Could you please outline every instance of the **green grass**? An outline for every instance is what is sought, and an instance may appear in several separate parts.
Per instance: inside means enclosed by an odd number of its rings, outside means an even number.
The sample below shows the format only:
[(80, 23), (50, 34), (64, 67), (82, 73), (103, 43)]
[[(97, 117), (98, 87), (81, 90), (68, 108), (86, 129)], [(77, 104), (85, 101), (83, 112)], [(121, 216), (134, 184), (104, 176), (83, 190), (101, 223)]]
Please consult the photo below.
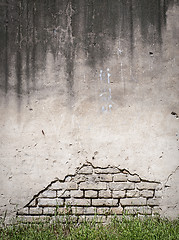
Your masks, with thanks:
[(124, 216), (122, 220), (115, 217), (111, 219), (111, 221), (106, 224), (102, 224), (101, 222), (96, 223), (95, 219), (91, 221), (84, 220), (83, 222), (79, 223), (75, 223), (71, 221), (69, 217), (66, 218), (64, 224), (57, 220), (52, 222), (48, 221), (45, 222), (21, 223), (16, 224), (0, 228), (0, 239), (7, 240), (24, 240), (28, 239), (41, 240), (53, 240), (57, 239), (62, 240), (74, 240), (78, 239), (83, 240), (131, 240), (179, 240), (179, 219), (177, 220), (171, 221), (167, 219), (163, 219), (158, 217), (152, 218), (146, 218), (141, 219), (137, 217), (128, 219)]

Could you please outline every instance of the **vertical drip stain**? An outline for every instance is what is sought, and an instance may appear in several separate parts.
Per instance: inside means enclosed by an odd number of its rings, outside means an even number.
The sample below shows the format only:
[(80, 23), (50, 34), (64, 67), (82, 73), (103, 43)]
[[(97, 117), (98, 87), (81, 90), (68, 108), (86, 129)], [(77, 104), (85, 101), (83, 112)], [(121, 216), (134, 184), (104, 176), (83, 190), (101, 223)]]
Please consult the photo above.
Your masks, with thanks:
[(21, 13), (22, 9), (22, 1), (19, 1), (19, 7), (18, 5), (19, 12), (19, 16), (18, 33), (18, 38), (17, 36), (18, 43), (16, 57), (16, 69), (17, 85), (17, 94), (18, 98), (21, 98), (21, 93), (22, 77), (22, 63), (21, 46), (21, 28), (22, 14), (21, 16), (22, 12)]
[(29, 44), (30, 46), (29, 39), (29, 4), (27, 1), (26, 12), (26, 33), (27, 37), (26, 46), (26, 73), (27, 89), (27, 93), (29, 96), (30, 90), (29, 82), (30, 80), (30, 51)]
[(35, 17), (36, 13), (36, 5), (34, 0), (33, 4), (32, 13), (33, 22), (32, 39), (32, 76), (33, 90), (35, 90), (35, 85), (36, 85), (35, 81), (36, 75), (36, 15)]
[(73, 89), (74, 81), (73, 76), (74, 78), (74, 64), (75, 52), (73, 38), (72, 20), (73, 11), (72, 7), (71, 2), (68, 2), (66, 9), (66, 13), (67, 23), (66, 33), (65, 40), (66, 40), (65, 47), (66, 68), (67, 76), (67, 88), (68, 86), (70, 96), (73, 97), (74, 95)]
[(6, 0), (6, 19), (5, 34), (5, 62), (4, 62), (5, 64), (4, 68), (5, 66), (5, 92), (7, 95), (8, 89), (9, 73), (9, 60), (8, 56), (9, 44), (8, 26), (9, 16), (8, 4), (8, 0)]
[(157, 27), (158, 37), (158, 41), (161, 46), (162, 40), (162, 21), (161, 23), (162, 16), (161, 1), (159, 0), (157, 0), (158, 10), (158, 23)]
[(130, 0), (129, 4), (130, 4), (129, 8), (130, 16), (130, 51), (131, 55), (130, 53), (131, 59), (131, 63), (132, 65), (133, 57), (134, 42), (134, 36), (133, 21), (133, 2), (134, 1)]
[(165, 14), (167, 9), (166, 6), (167, 8), (166, 3), (167, 0), (163, 0), (163, 17), (164, 21), (163, 19), (164, 25), (165, 27), (166, 23), (166, 14)]

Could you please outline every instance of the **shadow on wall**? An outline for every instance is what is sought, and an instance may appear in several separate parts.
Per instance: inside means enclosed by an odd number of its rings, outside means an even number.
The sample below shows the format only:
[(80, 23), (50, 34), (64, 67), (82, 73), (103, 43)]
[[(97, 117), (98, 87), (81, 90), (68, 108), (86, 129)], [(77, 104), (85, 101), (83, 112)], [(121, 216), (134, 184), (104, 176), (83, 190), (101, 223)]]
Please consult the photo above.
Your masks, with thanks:
[[(73, 87), (74, 83), (74, 62), (79, 50), (83, 51), (86, 57), (85, 61), (91, 68), (98, 64), (103, 64), (108, 56), (109, 59), (114, 41), (120, 37), (128, 46), (128, 55), (133, 58), (134, 34), (134, 30), (139, 24), (143, 44), (154, 43), (162, 44), (162, 32), (166, 23), (166, 14), (168, 7), (174, 3), (174, 0), (115, 0), (111, 1), (107, 0), (68, 0), (70, 1), (62, 0), (57, 1), (53, 0), (2, 0), (0, 4), (0, 50), (1, 54), (0, 59), (0, 88), (6, 93), (10, 90), (15, 90), (19, 98), (24, 94), (29, 94), (36, 89), (37, 77), (38, 71), (46, 68), (46, 59), (48, 53), (52, 53), (55, 59), (60, 58), (65, 66), (66, 78), (64, 84), (66, 84), (70, 95), (74, 95)], [(11, 84), (11, 78), (15, 79), (15, 83)]]

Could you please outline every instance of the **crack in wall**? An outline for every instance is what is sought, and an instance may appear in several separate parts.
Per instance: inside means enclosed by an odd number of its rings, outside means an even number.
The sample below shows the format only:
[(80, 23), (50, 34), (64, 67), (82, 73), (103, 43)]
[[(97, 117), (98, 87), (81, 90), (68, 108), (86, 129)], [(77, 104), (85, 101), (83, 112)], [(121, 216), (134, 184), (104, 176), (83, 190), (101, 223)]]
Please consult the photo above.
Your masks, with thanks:
[(179, 166), (177, 166), (176, 169), (171, 172), (168, 176), (164, 184), (164, 187), (169, 187), (171, 186), (167, 185), (167, 183), (172, 176), (172, 175), (176, 173), (176, 172), (179, 168)]

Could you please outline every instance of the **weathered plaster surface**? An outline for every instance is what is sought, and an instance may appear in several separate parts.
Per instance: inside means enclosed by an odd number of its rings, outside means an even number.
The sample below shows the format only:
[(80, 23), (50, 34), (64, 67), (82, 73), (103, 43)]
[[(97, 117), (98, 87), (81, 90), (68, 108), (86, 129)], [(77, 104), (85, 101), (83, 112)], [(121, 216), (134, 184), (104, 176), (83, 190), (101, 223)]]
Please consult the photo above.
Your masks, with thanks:
[(162, 200), (162, 214), (175, 218), (179, 214), (178, 197), (178, 172), (179, 148), (178, 138), (179, 134), (179, 116), (178, 45), (178, 6), (177, 1), (136, 1), (92, 1), (19, 1), (3, 1), (0, 5), (1, 18), (0, 33), (0, 134), (0, 159), (1, 163), (0, 174), (0, 213), (2, 217), (6, 210), (9, 217), (15, 216), (18, 209), (22, 208), (32, 197), (43, 189), (56, 178), (63, 179), (66, 175), (75, 173), (77, 167), (81, 166), (87, 161), (92, 163), (96, 167), (114, 166), (137, 174), (143, 179), (159, 182), (165, 187)]

